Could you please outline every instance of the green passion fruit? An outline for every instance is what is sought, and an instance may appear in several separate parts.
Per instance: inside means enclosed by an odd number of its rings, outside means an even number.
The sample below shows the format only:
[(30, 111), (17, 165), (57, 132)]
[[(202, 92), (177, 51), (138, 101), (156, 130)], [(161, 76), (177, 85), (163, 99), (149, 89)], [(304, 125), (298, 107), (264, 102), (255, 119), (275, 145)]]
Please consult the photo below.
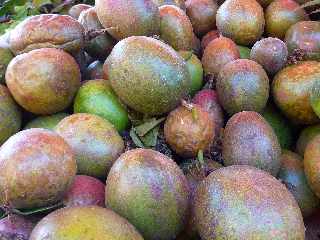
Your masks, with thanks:
[(304, 156), (305, 151), (306, 147), (311, 140), (318, 135), (320, 135), (320, 124), (316, 124), (314, 125), (308, 126), (304, 128), (301, 132), (299, 137), (296, 143), (296, 152), (301, 155), (299, 156)]
[(250, 59), (250, 55), (251, 49), (245, 46), (237, 45), (240, 55), (240, 59)]
[(7, 67), (7, 66), (10, 62), (14, 56), (9, 48), (3, 47), (0, 46), (0, 84), (3, 84), (5, 81), (5, 74)]
[(50, 130), (54, 130), (54, 129), (61, 120), (66, 117), (70, 115), (66, 113), (58, 113), (53, 115), (47, 116), (41, 116), (34, 119), (27, 123), (25, 127), (24, 126), (24, 130), (32, 128), (42, 128)]

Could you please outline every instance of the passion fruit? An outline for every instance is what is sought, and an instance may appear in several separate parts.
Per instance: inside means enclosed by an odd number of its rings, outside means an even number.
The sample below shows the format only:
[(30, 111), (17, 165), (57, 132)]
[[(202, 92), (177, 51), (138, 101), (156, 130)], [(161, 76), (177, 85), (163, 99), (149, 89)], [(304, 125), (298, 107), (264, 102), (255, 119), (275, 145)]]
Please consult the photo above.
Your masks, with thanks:
[(54, 129), (61, 120), (70, 115), (66, 113), (58, 113), (53, 115), (47, 116), (42, 116), (38, 117), (27, 123), (25, 127), (24, 126), (25, 131), (26, 129), (35, 128), (42, 128), (50, 130), (54, 130)]
[(5, 81), (5, 74), (7, 67), (7, 66), (10, 62), (14, 56), (13, 55), (9, 48), (1, 47), (0, 48), (0, 84), (3, 84)]
[(216, 30), (212, 30), (202, 37), (201, 42), (201, 48), (203, 53), (206, 47), (207, 47), (209, 43), (215, 39), (220, 37), (220, 35), (218, 31)]
[(151, 0), (159, 7), (165, 5), (174, 5), (180, 8), (185, 11), (186, 10), (185, 1), (186, 0)]
[(306, 147), (311, 140), (318, 135), (320, 135), (320, 124), (316, 124), (314, 125), (308, 126), (304, 128), (301, 132), (299, 137), (296, 143), (296, 152), (302, 156), (303, 158), (305, 151)]
[(28, 240), (31, 233), (35, 225), (34, 223), (25, 217), (20, 216), (16, 215), (10, 215), (0, 220), (0, 239), (7, 240), (11, 239), (16, 240), (14, 239), (21, 240)]
[(1, 146), (0, 151), (0, 201), (2, 205), (10, 206), (12, 208), (27, 209), (38, 208), (51, 205), (56, 203), (62, 199), (64, 194), (70, 187), (74, 179), (76, 172), (76, 162), (72, 151), (70, 147), (60, 136), (53, 132), (48, 130), (35, 128), (19, 132), (8, 139), (6, 143)]
[(81, 13), (86, 10), (90, 8), (92, 8), (92, 6), (87, 4), (75, 4), (77, 5), (73, 5), (68, 11), (68, 15), (69, 15), (75, 19), (78, 19)]

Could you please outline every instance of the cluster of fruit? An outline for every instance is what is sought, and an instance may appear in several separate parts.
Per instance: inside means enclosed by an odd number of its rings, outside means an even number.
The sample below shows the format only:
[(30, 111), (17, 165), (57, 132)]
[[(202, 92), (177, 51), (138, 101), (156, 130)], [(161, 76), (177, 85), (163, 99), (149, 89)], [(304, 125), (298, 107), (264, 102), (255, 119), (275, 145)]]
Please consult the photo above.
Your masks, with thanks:
[(0, 221), (0, 239), (57, 240), (141, 240), (244, 239), (315, 240), (319, 233), (320, 215), (320, 22), (312, 15), (318, 11), (304, 0), (225, 0), (96, 0), (95, 5), (77, 4), (71, 7), (67, 15), (52, 13), (30, 16), (0, 38), (0, 205), (3, 215)]

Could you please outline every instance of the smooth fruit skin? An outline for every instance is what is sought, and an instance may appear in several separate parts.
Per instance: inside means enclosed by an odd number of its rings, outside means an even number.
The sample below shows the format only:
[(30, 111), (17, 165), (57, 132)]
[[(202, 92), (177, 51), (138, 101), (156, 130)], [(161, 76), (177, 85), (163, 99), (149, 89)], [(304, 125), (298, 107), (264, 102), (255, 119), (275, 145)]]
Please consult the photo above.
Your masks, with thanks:
[(106, 206), (127, 219), (140, 231), (145, 240), (169, 240), (174, 239), (184, 226), (188, 212), (189, 202), (189, 189), (187, 180), (182, 171), (174, 161), (162, 154), (153, 150), (145, 149), (137, 149), (128, 151), (122, 155), (120, 157), (113, 166), (108, 176), (106, 184)]
[(5, 82), (5, 74), (7, 67), (7, 66), (10, 62), (14, 56), (9, 48), (3, 47), (0, 46), (0, 84), (6, 83)]
[[(90, 42), (85, 44), (85, 51), (91, 56), (95, 58), (103, 59), (103, 60), (108, 56), (116, 42), (116, 40), (107, 33), (104, 34), (99, 36), (98, 36), (91, 40), (90, 41)], [(92, 8), (86, 10), (81, 13), (78, 20), (83, 26), (86, 32), (91, 31), (96, 31), (104, 29), (100, 22), (97, 15), (96, 10), (93, 6)]]
[(78, 53), (83, 46), (84, 40), (84, 29), (78, 21), (67, 15), (49, 14), (42, 14), (27, 18), (14, 28), (11, 32), (9, 42), (12, 52), (16, 55), (28, 52), (35, 49), (44, 48), (57, 48), (62, 49), (71, 53)]
[(74, 179), (76, 172), (76, 162), (72, 151), (69, 145), (58, 135), (51, 131), (43, 129), (28, 129), (20, 132), (14, 135), (3, 144), (0, 149), (0, 189), (1, 193), (0, 198), (1, 203), (9, 206), (13, 208), (26, 209), (38, 208), (54, 204), (61, 200), (64, 194), (70, 187)]
[(202, 240), (246, 239), (249, 240), (264, 239), (287, 240), (305, 240), (305, 230), (302, 216), (299, 208), (294, 198), (282, 183), (275, 178), (265, 172), (250, 166), (229, 166), (231, 167), (220, 168), (209, 175), (198, 187), (195, 198), (195, 208), (197, 227)]
[(151, 0), (120, 0), (116, 1), (112, 0), (95, 0), (95, 6), (97, 13), (99, 19), (104, 28), (107, 28), (109, 34), (115, 38), (115, 39), (120, 40), (132, 36), (151, 36), (159, 34), (160, 26), (160, 16), (158, 8), (156, 4)]
[(272, 86), (272, 91), (274, 100), (276, 104), (289, 119), (296, 123), (301, 124), (313, 124), (319, 122), (319, 120), (317, 116), (314, 112), (311, 106), (310, 101), (310, 92), (314, 83), (320, 78), (320, 63), (315, 61), (304, 61), (298, 63), (294, 65), (288, 66), (277, 73), (273, 81)]
[(244, 111), (236, 114), (229, 119), (225, 128), (222, 143), (222, 154), (225, 166), (236, 165), (248, 165), (256, 167), (270, 173), (276, 177), (280, 167), (281, 148), (276, 135), (273, 129), (261, 115), (255, 112)]
[(259, 39), (263, 35), (265, 23), (263, 9), (256, 0), (226, 0), (220, 7), (217, 12), (216, 21), (217, 27), (223, 36), (230, 38), (236, 42), (237, 44), (246, 46), (251, 45)]
[(32, 128), (42, 128), (50, 130), (54, 130), (54, 129), (61, 120), (70, 115), (66, 113), (58, 113), (53, 115), (47, 116), (42, 116), (38, 117), (27, 123), (27, 124), (24, 128), (24, 130)]
[(255, 61), (261, 65), (265, 69), (268, 74), (272, 76), (275, 74), (284, 67), (287, 61), (288, 54), (288, 50), (286, 45), (284, 42), (277, 38), (273, 38), (269, 37), (256, 42), (252, 48), (250, 54), (250, 59)]
[(211, 30), (215, 28), (216, 20), (216, 15), (218, 7), (218, 6), (215, 0), (187, 0), (186, 3), (186, 12), (192, 24), (194, 32), (196, 35), (201, 36), (207, 33)]
[(21, 127), (22, 120), (22, 116), (20, 110), (18, 106), (13, 99), (8, 89), (8, 88), (3, 85), (0, 84), (0, 138), (0, 146), (11, 136), (19, 131)]
[(78, 92), (74, 101), (74, 113), (88, 113), (97, 115), (107, 120), (112, 123), (119, 132), (126, 130), (130, 124), (128, 114), (126, 108), (122, 104), (114, 92), (109, 83), (109, 82), (103, 79), (98, 79), (94, 80), (91, 80), (83, 84), (80, 88)]
[(85, 207), (77, 207), (63, 208), (50, 214), (40, 221), (32, 232), (30, 240), (87, 240), (91, 239), (98, 240), (144, 240), (138, 232), (128, 221), (112, 211), (111, 210), (96, 206), (87, 206)]
[(77, 5), (73, 5), (68, 11), (68, 15), (69, 15), (75, 19), (77, 20), (82, 12), (90, 8), (92, 8), (92, 6), (87, 4), (75, 4)]
[(320, 205), (320, 199), (317, 198), (308, 185), (306, 177), (304, 172), (303, 159), (297, 154), (293, 152), (287, 150), (283, 150), (281, 158), (281, 166), (280, 170), (278, 174), (278, 178), (285, 184), (288, 189), (292, 194), (296, 200), (301, 210), (303, 217), (307, 217), (313, 214), (319, 209)]
[(211, 143), (212, 143), (215, 136), (215, 127), (214, 122), (207, 111), (205, 111), (202, 107), (195, 104), (190, 104), (191, 110), (184, 106), (181, 106), (176, 109), (170, 113), (166, 120), (164, 127), (164, 133), (166, 141), (175, 152), (181, 156), (186, 157), (196, 157), (200, 150), (204, 151), (208, 150)]
[(265, 107), (269, 97), (269, 79), (265, 71), (262, 66), (251, 60), (245, 59), (238, 59), (227, 64), (220, 70), (217, 80), (216, 85), (219, 101), (228, 114), (231, 115), (243, 111), (255, 111), (260, 112)]
[(320, 60), (320, 22), (316, 21), (300, 21), (290, 27), (286, 34), (285, 41), (288, 47), (289, 53), (293, 53), (295, 49), (300, 49), (303, 51), (305, 60)]
[(170, 111), (176, 107), (180, 102), (182, 98), (186, 97), (190, 90), (191, 81), (185, 61), (174, 49), (160, 41), (152, 38), (141, 36), (136, 36), (125, 39), (119, 42), (114, 48), (104, 64), (104, 68), (112, 87), (121, 100), (127, 105), (137, 111), (146, 114), (150, 116), (155, 115), (161, 115)]
[(77, 91), (80, 85), (80, 71), (76, 62), (72, 56), (62, 50), (51, 48), (40, 48), (27, 53), (16, 56), (10, 63), (8, 66), (6, 74), (6, 83), (15, 100), (25, 109), (30, 112), (43, 115), (53, 114), (61, 111), (68, 107)]
[(320, 154), (320, 150), (319, 146), (320, 142), (320, 137), (319, 135), (315, 137), (308, 143), (308, 144), (305, 150), (304, 157), (304, 161), (305, 173), (310, 187), (317, 196), (319, 199), (320, 197), (320, 160), (319, 162)]
[(305, 152), (306, 147), (311, 140), (318, 135), (320, 135), (320, 124), (316, 124), (316, 125), (307, 126), (307, 127), (303, 129), (296, 143), (296, 151), (299, 155), (303, 157)]
[(95, 178), (89, 176), (83, 175), (77, 175), (72, 185), (69, 190), (65, 195), (63, 201), (64, 206), (68, 207), (85, 206), (95, 205), (105, 207), (105, 185), (99, 180)]
[(308, 18), (306, 13), (303, 8), (300, 8), (300, 5), (293, 0), (275, 0), (268, 6), (265, 12), (266, 26), (266, 31), (269, 37), (275, 37), (280, 39), (284, 39), (287, 31), (292, 25), (300, 21), (307, 20)]
[(159, 6), (160, 18), (161, 18), (160, 25), (160, 36), (162, 40), (178, 51), (183, 51), (181, 50), (190, 51), (192, 48), (192, 43), (194, 33), (193, 32), (193, 28), (191, 23), (188, 17), (185, 12), (178, 7), (171, 5), (165, 5), (160, 7)]
[(228, 63), (235, 60), (240, 58), (240, 53), (237, 47), (237, 46), (231, 39), (223, 37), (219, 37), (211, 41), (210, 42), (204, 50), (204, 52), (201, 60), (203, 65), (204, 70), (206, 75), (210, 74), (216, 76), (218, 75), (222, 68), (224, 66)]
[(65, 118), (56, 126), (55, 130), (70, 146), (74, 152), (77, 163), (78, 174), (82, 174), (104, 179), (107, 175), (112, 165), (124, 150), (124, 142), (112, 124), (108, 121), (96, 115), (83, 113), (78, 113)]
[(35, 224), (28, 219), (24, 217), (16, 215), (10, 215), (0, 220), (0, 235), (1, 239), (5, 240), (10, 239), (24, 240), (28, 240), (31, 233), (33, 229)]

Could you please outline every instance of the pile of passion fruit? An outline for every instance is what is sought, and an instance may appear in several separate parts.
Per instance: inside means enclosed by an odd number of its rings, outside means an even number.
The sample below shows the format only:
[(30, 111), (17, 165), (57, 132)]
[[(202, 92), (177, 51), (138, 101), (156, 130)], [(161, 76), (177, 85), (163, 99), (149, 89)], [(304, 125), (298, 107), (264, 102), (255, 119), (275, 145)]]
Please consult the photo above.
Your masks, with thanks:
[(0, 239), (45, 240), (237, 240), (316, 240), (320, 237), (320, 23), (317, 14), (317, 5), (313, 6), (306, 0), (225, 0), (96, 0), (95, 5), (75, 4), (65, 14), (49, 13), (28, 17), (0, 38), (0, 206), (1, 210)]

